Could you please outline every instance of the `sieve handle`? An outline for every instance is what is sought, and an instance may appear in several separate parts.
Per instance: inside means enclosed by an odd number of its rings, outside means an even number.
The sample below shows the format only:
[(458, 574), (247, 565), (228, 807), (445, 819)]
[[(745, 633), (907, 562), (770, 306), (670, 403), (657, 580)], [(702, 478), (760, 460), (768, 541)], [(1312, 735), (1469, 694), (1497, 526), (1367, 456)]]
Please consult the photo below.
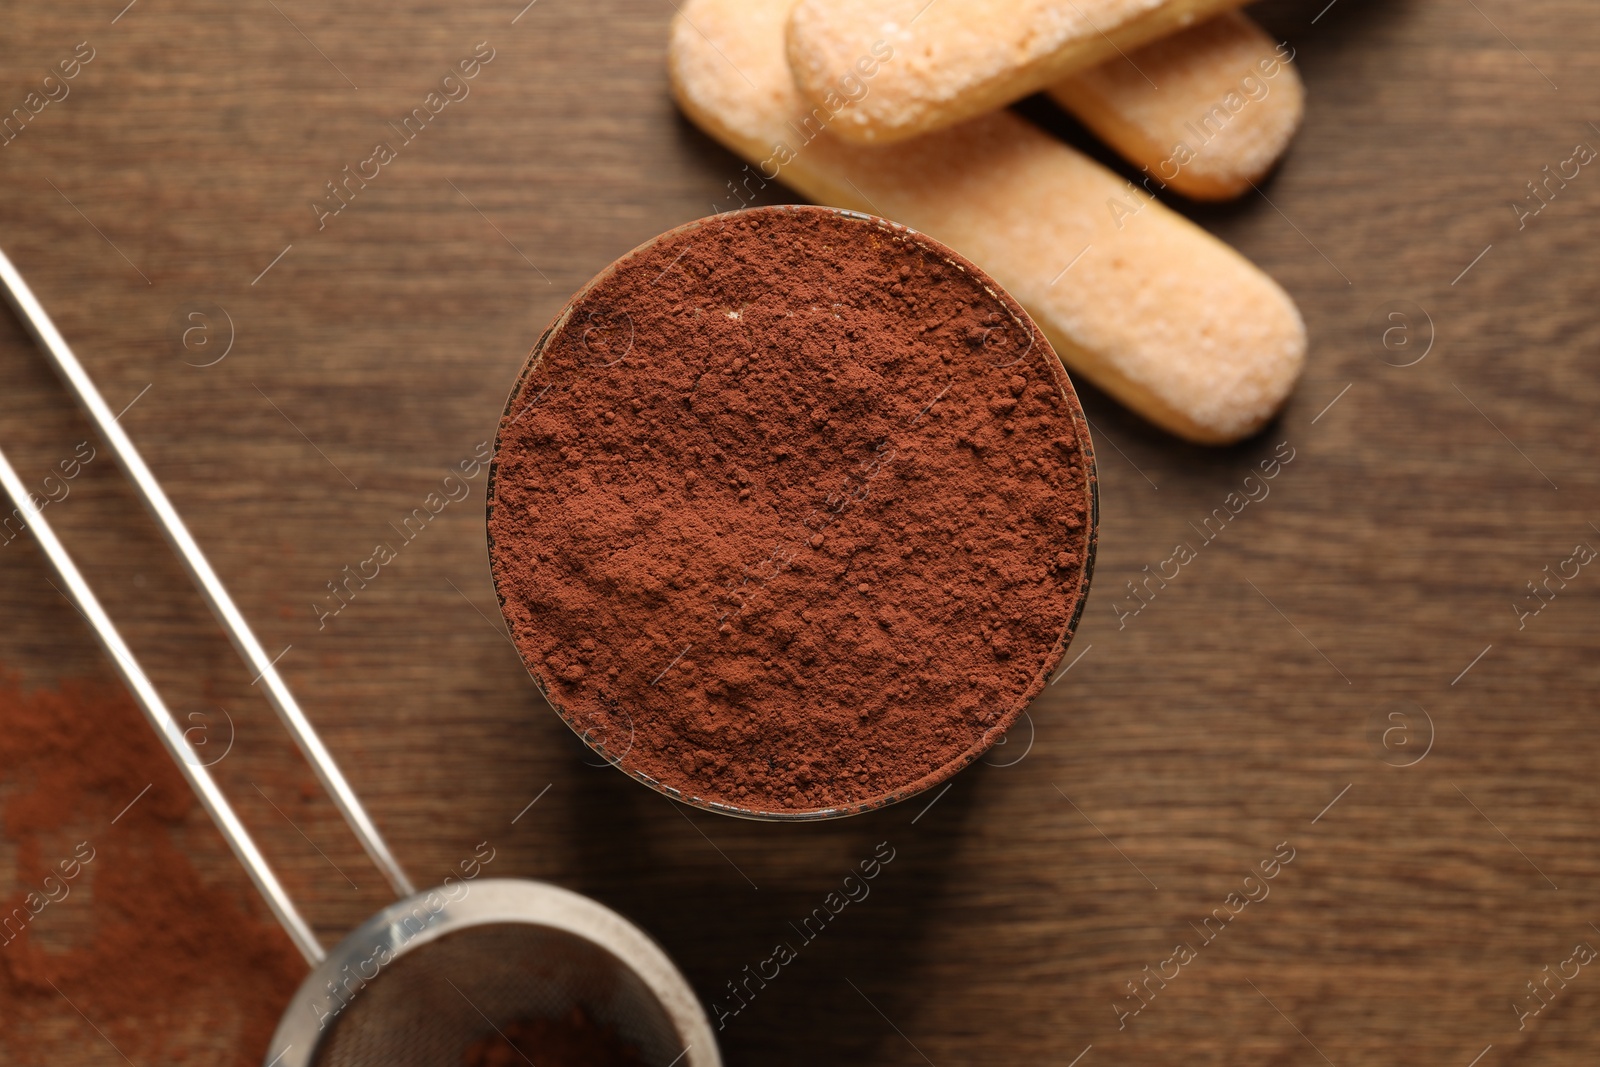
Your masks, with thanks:
[(399, 897), (411, 896), (415, 889), (275, 667), (154, 476), (36, 297), (4, 252), (0, 250), (0, 279), (5, 295), (113, 453), (179, 557), (202, 596), (264, 688), (270, 702), (356, 837)]
[(182, 728), (173, 717), (39, 509), (33, 505), (30, 494), (5, 455), (0, 450), (0, 480), (19, 515), (25, 516), (44, 552), (67, 587), (67, 596), (88, 622), (104, 646), (134, 698), (157, 731), (198, 798), (223, 835), (287, 934), (313, 967), (323, 959), (325, 954), (310, 927), (299, 913), (232, 808), (186, 739)]

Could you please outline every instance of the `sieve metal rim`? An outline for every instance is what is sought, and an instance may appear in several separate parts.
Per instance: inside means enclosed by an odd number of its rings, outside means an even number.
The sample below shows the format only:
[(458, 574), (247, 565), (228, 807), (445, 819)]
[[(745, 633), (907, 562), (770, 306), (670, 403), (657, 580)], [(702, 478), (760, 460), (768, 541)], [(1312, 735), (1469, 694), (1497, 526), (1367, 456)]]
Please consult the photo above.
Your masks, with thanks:
[[(527, 924), (557, 930), (585, 940), (615, 956), (644, 983), (673, 1024), (686, 1049), (681, 1062), (686, 1067), (721, 1067), (720, 1053), (704, 1009), (686, 979), (667, 954), (644, 930), (604, 904), (552, 884), (526, 879), (489, 878), (459, 883), (468, 889), (459, 900), (449, 901), (439, 889), (423, 891), (386, 906), (339, 942), (302, 982), (283, 1014), (269, 1046), (269, 1067), (311, 1067), (324, 1043), (337, 1031), (338, 1015), (326, 1026), (319, 1025), (318, 1001), (330, 980), (387, 950), (389, 962), (451, 934), (486, 925)], [(404, 923), (422, 905), (431, 915), (419, 931), (408, 931)], [(436, 909), (427, 899), (438, 896), (443, 904)], [(369, 978), (363, 981), (381, 980), (382, 967)], [(359, 989), (350, 1004), (359, 1004)]]

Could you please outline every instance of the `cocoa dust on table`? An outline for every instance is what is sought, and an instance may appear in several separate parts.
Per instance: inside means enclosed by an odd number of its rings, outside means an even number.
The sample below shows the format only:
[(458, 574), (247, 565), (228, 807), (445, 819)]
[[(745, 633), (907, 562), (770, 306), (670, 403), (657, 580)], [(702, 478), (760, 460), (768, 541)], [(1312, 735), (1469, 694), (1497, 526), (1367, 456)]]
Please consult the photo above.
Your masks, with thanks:
[[(0, 903), (0, 1063), (24, 1065), (81, 1062), (187, 1063), (247, 1067), (260, 1064), (280, 1014), (305, 972), (290, 941), (272, 922), (131, 698), (118, 686), (68, 681), (54, 688), (26, 690), (0, 670), (0, 820), (4, 826)], [(238, 876), (227, 885), (208, 884), (198, 873), (182, 840), (197, 821)]]
[(1083, 416), (1056, 356), (1018, 306), (954, 253), (902, 228), (812, 208), (763, 209), (702, 221), (637, 250), (590, 284), (542, 342), (506, 408), (498, 440), (487, 522), (495, 582), (524, 661), (567, 723), (619, 765), (693, 798), (762, 811), (798, 813), (890, 798), (973, 753), (990, 731), (1009, 725), (1059, 662), (1086, 587), (1092, 546), (1093, 464)]

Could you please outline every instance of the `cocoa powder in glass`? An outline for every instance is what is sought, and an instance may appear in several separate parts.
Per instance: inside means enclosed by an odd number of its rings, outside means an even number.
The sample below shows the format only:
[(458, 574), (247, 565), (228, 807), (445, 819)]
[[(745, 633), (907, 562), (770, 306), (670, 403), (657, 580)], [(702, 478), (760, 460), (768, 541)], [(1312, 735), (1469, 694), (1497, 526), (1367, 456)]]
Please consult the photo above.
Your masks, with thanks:
[(488, 513), (491, 564), (503, 608), (525, 662), (553, 706), (593, 746), (623, 769), (698, 803), (793, 816), (891, 802), (972, 759), (1017, 717), (1060, 661), (1087, 587), (1093, 544), (1093, 460), (1080, 407), (1056, 356), (1020, 308), (968, 262), (922, 236), (884, 222), (817, 208), (767, 208), (701, 221), (646, 244), (589, 283), (542, 339), (509, 402), (497, 442)]

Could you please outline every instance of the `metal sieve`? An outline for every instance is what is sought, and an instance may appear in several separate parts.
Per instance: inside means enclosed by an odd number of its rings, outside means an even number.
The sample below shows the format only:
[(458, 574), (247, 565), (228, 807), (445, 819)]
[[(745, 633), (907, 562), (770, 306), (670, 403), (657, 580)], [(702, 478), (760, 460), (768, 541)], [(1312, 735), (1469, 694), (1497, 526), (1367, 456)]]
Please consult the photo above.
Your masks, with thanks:
[(7, 458), (0, 450), (0, 482), (66, 586), (66, 593), (99, 637), (131, 693), (283, 928), (313, 969), (287, 1008), (263, 1060), (267, 1067), (459, 1064), (469, 1043), (521, 1019), (560, 1017), (580, 1004), (597, 1024), (636, 1048), (651, 1067), (720, 1067), (720, 1056), (705, 1013), (683, 976), (660, 947), (628, 920), (593, 900), (548, 884), (516, 879), (485, 879), (416, 892), (149, 469), (9, 258), (0, 251), (0, 280), (10, 302), (111, 449), (245, 660), (258, 669), (272, 703), (362, 845), (402, 898), (361, 925), (329, 953), (323, 949), (84, 579)]

